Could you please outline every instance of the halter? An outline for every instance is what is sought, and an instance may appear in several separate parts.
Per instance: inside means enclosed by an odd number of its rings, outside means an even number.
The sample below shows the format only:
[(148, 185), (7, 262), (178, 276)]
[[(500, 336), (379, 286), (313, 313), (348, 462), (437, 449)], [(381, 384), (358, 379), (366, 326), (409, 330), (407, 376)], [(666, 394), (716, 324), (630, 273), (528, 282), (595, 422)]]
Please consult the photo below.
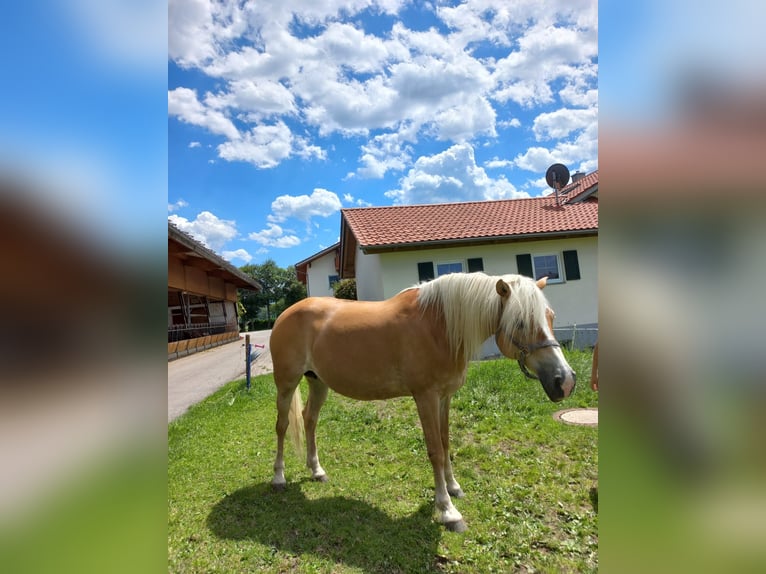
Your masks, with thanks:
[[(547, 339), (540, 343), (528, 345), (523, 345), (513, 338), (509, 340), (520, 352), (520, 356), (517, 361), (522, 372), (527, 378), (539, 380), (539, 377), (529, 372), (525, 364), (526, 358), (533, 353), (542, 348), (551, 347), (560, 347), (560, 344), (554, 339)], [(496, 339), (502, 328), (499, 324), (495, 334)], [(503, 310), (501, 307), (501, 319), (503, 314)]]
[(522, 372), (527, 378), (539, 380), (539, 377), (529, 372), (525, 365), (526, 358), (533, 353), (542, 348), (549, 347), (560, 347), (560, 344), (554, 339), (548, 339), (540, 343), (526, 346), (522, 345), (514, 339), (511, 339), (511, 343), (518, 348), (520, 352), (520, 356), (517, 361)]

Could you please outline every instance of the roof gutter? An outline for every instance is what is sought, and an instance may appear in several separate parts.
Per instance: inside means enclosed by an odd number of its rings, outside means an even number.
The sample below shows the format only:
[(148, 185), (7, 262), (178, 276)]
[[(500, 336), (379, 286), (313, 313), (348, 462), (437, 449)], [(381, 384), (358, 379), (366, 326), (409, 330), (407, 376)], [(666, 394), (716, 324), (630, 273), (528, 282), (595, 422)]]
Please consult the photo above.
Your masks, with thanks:
[(506, 235), (483, 237), (437, 240), (366, 246), (360, 246), (365, 254), (381, 253), (391, 251), (398, 251), (417, 250), (437, 247), (490, 244), (497, 243), (510, 243), (530, 241), (541, 239), (564, 238), (578, 236), (589, 236), (598, 235), (598, 228), (589, 228), (591, 229), (556, 232), (538, 233), (510, 236)]

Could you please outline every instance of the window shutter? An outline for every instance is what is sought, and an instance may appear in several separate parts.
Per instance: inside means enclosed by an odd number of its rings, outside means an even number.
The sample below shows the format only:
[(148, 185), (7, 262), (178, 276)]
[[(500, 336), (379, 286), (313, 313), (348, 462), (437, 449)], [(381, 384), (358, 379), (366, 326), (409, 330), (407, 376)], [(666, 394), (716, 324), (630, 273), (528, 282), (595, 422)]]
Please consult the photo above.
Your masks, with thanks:
[(533, 277), (532, 259), (530, 254), (520, 254), (516, 256), (517, 266), (518, 273), (529, 277)]
[(483, 263), (483, 258), (467, 258), (468, 272), (471, 273), (476, 272), (480, 272), (484, 270)]
[(434, 271), (434, 267), (432, 262), (423, 262), (418, 264), (418, 269), (419, 281), (423, 282), (432, 280), (435, 276)]
[(579, 280), (581, 277), (577, 252), (576, 250), (569, 250), (562, 253), (564, 262), (565, 274), (567, 280)]

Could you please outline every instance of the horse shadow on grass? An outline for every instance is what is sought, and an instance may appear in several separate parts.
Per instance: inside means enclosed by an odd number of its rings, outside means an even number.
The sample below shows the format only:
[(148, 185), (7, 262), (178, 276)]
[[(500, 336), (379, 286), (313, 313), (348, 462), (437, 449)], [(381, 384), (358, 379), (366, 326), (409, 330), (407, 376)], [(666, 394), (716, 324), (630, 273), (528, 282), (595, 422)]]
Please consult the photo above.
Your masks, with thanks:
[(400, 519), (394, 519), (377, 508), (364, 501), (343, 496), (334, 496), (312, 500), (306, 497), (299, 483), (290, 483), (284, 491), (275, 493), (268, 482), (243, 488), (222, 498), (213, 508), (207, 519), (208, 528), (221, 539), (243, 540), (248, 539), (275, 550), (295, 555), (309, 553), (335, 563), (341, 563), (370, 573), (415, 572), (438, 572), (438, 544), (443, 530), (432, 519), (433, 505), (430, 501), (421, 505), (415, 513)]

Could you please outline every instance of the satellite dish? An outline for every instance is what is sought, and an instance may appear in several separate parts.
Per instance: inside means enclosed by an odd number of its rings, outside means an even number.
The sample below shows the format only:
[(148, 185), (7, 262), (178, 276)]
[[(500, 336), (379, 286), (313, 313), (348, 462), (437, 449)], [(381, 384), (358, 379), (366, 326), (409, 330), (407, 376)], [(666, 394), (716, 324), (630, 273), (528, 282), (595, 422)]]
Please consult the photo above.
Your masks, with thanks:
[(570, 173), (567, 167), (562, 164), (558, 163), (550, 166), (546, 173), (546, 181), (549, 186), (554, 189), (559, 190), (568, 184), (570, 179)]
[(555, 190), (555, 193), (557, 206), (560, 205), (558, 192), (569, 183), (570, 177), (570, 173), (568, 169), (564, 164), (556, 163), (549, 167), (546, 173), (546, 181), (549, 186)]

